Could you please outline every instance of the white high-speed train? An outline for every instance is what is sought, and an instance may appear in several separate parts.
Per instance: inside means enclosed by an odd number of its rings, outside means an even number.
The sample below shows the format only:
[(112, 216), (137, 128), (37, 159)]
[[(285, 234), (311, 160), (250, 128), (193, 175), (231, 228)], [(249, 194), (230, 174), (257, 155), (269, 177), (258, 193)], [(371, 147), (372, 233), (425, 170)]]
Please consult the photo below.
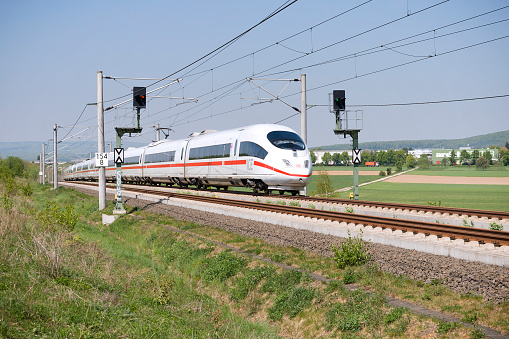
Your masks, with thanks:
[[(191, 185), (202, 187), (212, 186), (225, 189), (230, 186), (250, 187), (255, 191), (279, 191), (282, 195), (286, 190), (295, 195), (303, 192), (306, 185), (310, 182), (312, 169), (309, 150), (298, 134), (288, 127), (271, 124), (259, 124), (220, 132), (208, 131), (192, 134), (189, 138), (171, 141), (164, 140), (139, 148), (129, 148), (124, 153), (124, 162), (122, 166), (122, 178), (123, 182), (177, 185), (184, 187)], [(98, 171), (92, 158), (69, 167), (65, 171), (63, 180), (98, 180)], [(116, 168), (113, 162), (113, 154), (109, 152), (106, 173), (106, 181), (116, 181)]]

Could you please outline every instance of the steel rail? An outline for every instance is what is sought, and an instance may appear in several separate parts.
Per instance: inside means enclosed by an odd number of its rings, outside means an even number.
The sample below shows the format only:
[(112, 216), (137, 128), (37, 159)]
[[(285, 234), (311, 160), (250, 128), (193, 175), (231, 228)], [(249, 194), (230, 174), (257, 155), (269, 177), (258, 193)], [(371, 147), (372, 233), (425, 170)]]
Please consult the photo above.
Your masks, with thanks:
[[(224, 193), (242, 195), (247, 195), (277, 198), (293, 200), (300, 200), (314, 202), (338, 204), (364, 206), (369, 207), (406, 210), (411, 211), (418, 211), (463, 216), (474, 217), (503, 220), (505, 219), (509, 219), (509, 212), (459, 208), (439, 206), (433, 206), (397, 203), (356, 200), (333, 198), (314, 197), (304, 196), (293, 196), (285, 195), (252, 193), (237, 191), (220, 191)], [(221, 190), (187, 188), (186, 189), (207, 192), (218, 192)], [(153, 186), (156, 187), (166, 187), (164, 186)], [(173, 187), (167, 186), (169, 188)]]
[(467, 227), (409, 220), (372, 216), (333, 211), (328, 211), (299, 207), (229, 199), (169, 192), (165, 192), (153, 189), (147, 189), (128, 187), (123, 190), (148, 194), (153, 194), (173, 198), (184, 199), (223, 205), (233, 206), (272, 212), (295, 215), (319, 219), (350, 223), (381, 228), (382, 229), (400, 230), (404, 232), (422, 233), (426, 235), (435, 235), (438, 237), (448, 237), (452, 239), (462, 239), (467, 242), (470, 241), (477, 241), (481, 243), (492, 243), (498, 246), (509, 245), (509, 232)]
[(463, 215), (470, 217), (475, 216), (502, 220), (503, 219), (509, 219), (509, 212), (501, 211), (491, 211), (476, 209), (471, 209), (437, 206), (432, 206), (408, 204), (399, 203), (381, 202), (368, 201), (331, 198), (303, 197), (292, 197), (301, 200), (306, 200), (320, 202), (324, 202), (341, 204), (356, 205), (370, 207), (392, 208), (397, 209), (413, 211), (421, 211), (454, 215), (454, 214)]

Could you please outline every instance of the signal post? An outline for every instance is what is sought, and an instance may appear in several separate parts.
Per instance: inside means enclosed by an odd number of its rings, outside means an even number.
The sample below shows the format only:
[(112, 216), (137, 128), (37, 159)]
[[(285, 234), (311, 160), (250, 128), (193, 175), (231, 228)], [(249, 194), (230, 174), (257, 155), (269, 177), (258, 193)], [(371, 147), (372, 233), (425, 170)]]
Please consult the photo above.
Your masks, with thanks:
[(354, 165), (353, 172), (353, 188), (354, 200), (359, 200), (359, 189), (358, 170), (358, 166), (361, 162), (361, 151), (358, 147), (358, 134), (362, 128), (363, 118), (363, 110), (353, 110), (355, 111), (346, 110), (346, 99), (345, 90), (334, 90), (332, 94), (332, 99), (331, 112), (335, 114), (336, 118), (336, 124), (333, 130), (336, 135), (344, 134), (345, 139), (347, 134), (351, 136), (353, 140), (352, 147), (352, 161)]
[(123, 135), (128, 133), (130, 137), (132, 133), (141, 133), (142, 129), (140, 125), (140, 109), (146, 107), (146, 87), (133, 87), (133, 108), (135, 108), (137, 113), (137, 127), (131, 128), (117, 127), (115, 128), (116, 134), (116, 147), (114, 150), (114, 161), (116, 164), (116, 204), (113, 213), (116, 214), (125, 214), (126, 212), (123, 206), (122, 199), (122, 192), (121, 188), (122, 178), (121, 166), (124, 161), (124, 149), (122, 148), (121, 139)]

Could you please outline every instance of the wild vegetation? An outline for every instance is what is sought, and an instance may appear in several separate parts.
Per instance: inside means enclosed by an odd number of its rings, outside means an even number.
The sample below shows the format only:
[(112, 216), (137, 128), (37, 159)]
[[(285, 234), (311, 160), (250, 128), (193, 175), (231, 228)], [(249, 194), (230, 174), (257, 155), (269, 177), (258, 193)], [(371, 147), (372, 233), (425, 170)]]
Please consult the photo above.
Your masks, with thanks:
[[(484, 323), (509, 334), (508, 305), (487, 304), (477, 297), (457, 295), (438, 283), (427, 284), (385, 274), (369, 261), (369, 257), (361, 238), (350, 238), (329, 259), (295, 248), (269, 245), (261, 241), (207, 226), (181, 221), (129, 207), (128, 214), (107, 227), (101, 224), (101, 214), (97, 209), (97, 199), (65, 188), (54, 190), (26, 179), (31, 167), (25, 164), (20, 176), (8, 176), (15, 181), (0, 181), (0, 194), (6, 198), (0, 209), (0, 337), (13, 338), (42, 337), (125, 337), (129, 338), (160, 337), (294, 338), (337, 337), (418, 337), (432, 333), (445, 337), (468, 336), (475, 332), (458, 323), (452, 325), (414, 314), (410, 310), (392, 307), (387, 301), (388, 294), (404, 299), (408, 294), (416, 301), (442, 310), (474, 323)], [(228, 249), (220, 243), (304, 270), (289, 270)], [(331, 279), (326, 283), (319, 282), (310, 275), (311, 271)], [(355, 284), (361, 288), (353, 291), (350, 284)], [(109, 201), (107, 209), (112, 211), (113, 203)]]

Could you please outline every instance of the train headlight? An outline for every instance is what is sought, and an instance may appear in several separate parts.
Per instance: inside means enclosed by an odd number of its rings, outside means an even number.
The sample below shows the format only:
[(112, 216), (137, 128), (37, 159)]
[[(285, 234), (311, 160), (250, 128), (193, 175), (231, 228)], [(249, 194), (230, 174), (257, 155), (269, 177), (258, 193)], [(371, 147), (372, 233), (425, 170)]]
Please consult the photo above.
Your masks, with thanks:
[(291, 163), (286, 159), (282, 159), (283, 163), (284, 162), (287, 167), (291, 167)]
[(309, 160), (305, 160), (304, 162), (304, 166), (305, 168), (309, 168)]

